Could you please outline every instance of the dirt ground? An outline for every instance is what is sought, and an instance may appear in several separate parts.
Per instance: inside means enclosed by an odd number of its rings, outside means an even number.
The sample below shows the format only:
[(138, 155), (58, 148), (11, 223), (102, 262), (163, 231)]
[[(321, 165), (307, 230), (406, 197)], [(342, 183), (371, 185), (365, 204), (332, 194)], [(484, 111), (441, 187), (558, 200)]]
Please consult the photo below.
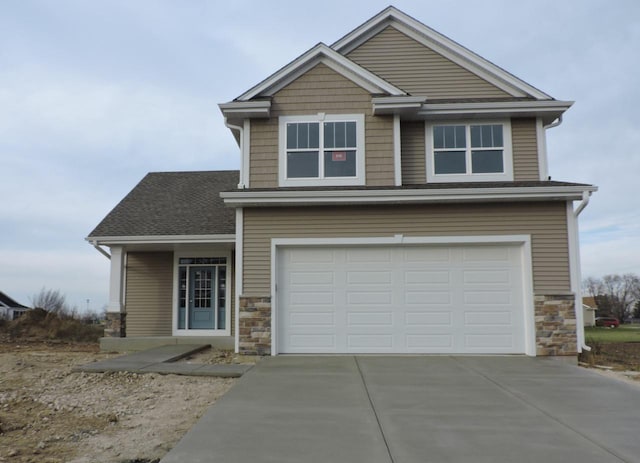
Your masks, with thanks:
[[(120, 373), (77, 373), (71, 371), (74, 366), (118, 355), (100, 353), (95, 344), (31, 343), (13, 343), (0, 341), (0, 462), (34, 462), (43, 463), (66, 462), (80, 463), (107, 462), (155, 462), (165, 455), (202, 415), (206, 409), (234, 385), (235, 379), (148, 374)], [(226, 363), (239, 361), (232, 354), (206, 351), (195, 358), (183, 360), (201, 363)]]

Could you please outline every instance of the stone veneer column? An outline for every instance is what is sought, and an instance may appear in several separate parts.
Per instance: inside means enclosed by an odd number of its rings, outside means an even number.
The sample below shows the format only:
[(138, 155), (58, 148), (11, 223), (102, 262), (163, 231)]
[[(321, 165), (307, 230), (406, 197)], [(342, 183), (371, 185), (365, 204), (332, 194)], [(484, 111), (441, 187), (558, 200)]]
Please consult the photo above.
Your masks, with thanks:
[(271, 297), (250, 297), (240, 296), (239, 301), (239, 352), (248, 355), (271, 355)]
[(126, 337), (126, 313), (120, 312), (107, 312), (105, 320), (104, 337)]
[(571, 294), (561, 294), (559, 295), (536, 295), (534, 300), (535, 308), (536, 342), (537, 356), (577, 356), (577, 330), (575, 308), (575, 296)]

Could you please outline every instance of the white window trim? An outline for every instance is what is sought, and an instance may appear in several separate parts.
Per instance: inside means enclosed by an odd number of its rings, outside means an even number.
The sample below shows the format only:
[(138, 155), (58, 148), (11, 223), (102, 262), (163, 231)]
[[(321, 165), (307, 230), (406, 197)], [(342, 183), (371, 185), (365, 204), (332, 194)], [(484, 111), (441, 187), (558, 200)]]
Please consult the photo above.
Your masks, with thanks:
[[(363, 114), (331, 114), (319, 113), (314, 115), (292, 116), (280, 116), (279, 121), (279, 187), (318, 186), (352, 186), (365, 185), (365, 123)], [(320, 142), (322, 145), (323, 139), (323, 127), (322, 123), (328, 121), (339, 121), (356, 122), (356, 141), (357, 145), (356, 154), (356, 177), (305, 178), (287, 178), (286, 124), (298, 122), (316, 122), (320, 123)], [(324, 147), (319, 147), (319, 161), (321, 168), (323, 164), (323, 153)], [(322, 174), (322, 167), (319, 172)]]
[[(513, 156), (511, 126), (509, 118), (499, 120), (459, 120), (443, 122), (429, 122), (425, 124), (426, 171), (427, 183), (463, 182), (506, 181), (513, 181), (514, 177), (513, 172)], [(464, 125), (468, 134), (470, 125), (503, 125), (503, 157), (504, 173), (475, 173), (468, 172), (464, 174), (435, 174), (435, 168), (433, 144), (433, 126)], [(470, 170), (471, 160), (470, 158), (471, 154), (470, 139), (467, 140), (466, 155), (467, 169)]]
[(370, 237), (330, 238), (271, 238), (271, 260), (270, 264), (272, 305), (271, 312), (271, 356), (278, 355), (278, 306), (277, 283), (278, 269), (277, 265), (279, 249), (283, 247), (304, 246), (375, 246), (432, 245), (470, 245), (479, 244), (516, 245), (520, 246), (522, 261), (522, 277), (525, 342), (525, 355), (536, 357), (536, 339), (533, 297), (533, 265), (531, 235), (491, 235), (447, 236), (405, 236), (400, 233), (392, 236)]
[[(233, 282), (231, 254), (230, 250), (212, 249), (207, 250), (202, 250), (174, 252), (173, 285), (172, 318), (172, 336), (192, 336), (196, 337), (219, 336), (231, 336), (231, 285)], [(179, 259), (188, 257), (222, 257), (226, 258), (227, 276), (226, 289), (227, 293), (225, 297), (226, 305), (225, 326), (225, 330), (200, 330), (178, 329), (179, 268)]]

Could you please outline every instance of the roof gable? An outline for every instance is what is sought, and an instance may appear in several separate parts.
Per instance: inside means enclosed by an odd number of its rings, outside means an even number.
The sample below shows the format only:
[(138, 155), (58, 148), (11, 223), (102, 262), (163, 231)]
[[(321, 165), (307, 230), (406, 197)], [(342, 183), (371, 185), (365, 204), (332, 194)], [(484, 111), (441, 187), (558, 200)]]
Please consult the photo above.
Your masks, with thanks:
[(552, 99), (552, 97), (530, 85), (499, 67), (452, 40), (393, 7), (389, 7), (384, 10), (333, 44), (331, 48), (344, 55), (348, 55), (354, 50), (390, 26), (454, 63), (505, 92), (510, 96), (518, 98)]
[(428, 97), (428, 100), (483, 98), (511, 98), (510, 94), (501, 89), (400, 31), (391, 24), (347, 54), (350, 59), (396, 85), (412, 95)]
[(383, 94), (400, 96), (407, 93), (330, 48), (324, 44), (320, 43), (237, 98), (236, 101), (248, 101), (254, 98), (271, 96), (320, 63), (322, 63), (373, 94)]

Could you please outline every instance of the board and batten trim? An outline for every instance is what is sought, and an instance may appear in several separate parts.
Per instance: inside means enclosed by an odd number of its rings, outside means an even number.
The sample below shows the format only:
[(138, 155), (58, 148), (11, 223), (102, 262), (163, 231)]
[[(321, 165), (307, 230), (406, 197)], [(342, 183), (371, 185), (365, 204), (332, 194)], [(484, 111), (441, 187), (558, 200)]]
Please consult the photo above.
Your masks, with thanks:
[(271, 309), (271, 356), (278, 355), (278, 335), (277, 331), (278, 315), (277, 279), (278, 275), (277, 261), (278, 247), (307, 247), (314, 246), (318, 247), (335, 246), (392, 246), (415, 245), (479, 245), (483, 244), (506, 245), (520, 245), (522, 256), (522, 279), (525, 340), (525, 354), (531, 356), (536, 356), (535, 333), (535, 324), (533, 298), (533, 283), (531, 241), (531, 235), (519, 235), (449, 236), (405, 236), (400, 233), (390, 237), (319, 238), (272, 238), (270, 243), (271, 257), (270, 265), (272, 302)]

